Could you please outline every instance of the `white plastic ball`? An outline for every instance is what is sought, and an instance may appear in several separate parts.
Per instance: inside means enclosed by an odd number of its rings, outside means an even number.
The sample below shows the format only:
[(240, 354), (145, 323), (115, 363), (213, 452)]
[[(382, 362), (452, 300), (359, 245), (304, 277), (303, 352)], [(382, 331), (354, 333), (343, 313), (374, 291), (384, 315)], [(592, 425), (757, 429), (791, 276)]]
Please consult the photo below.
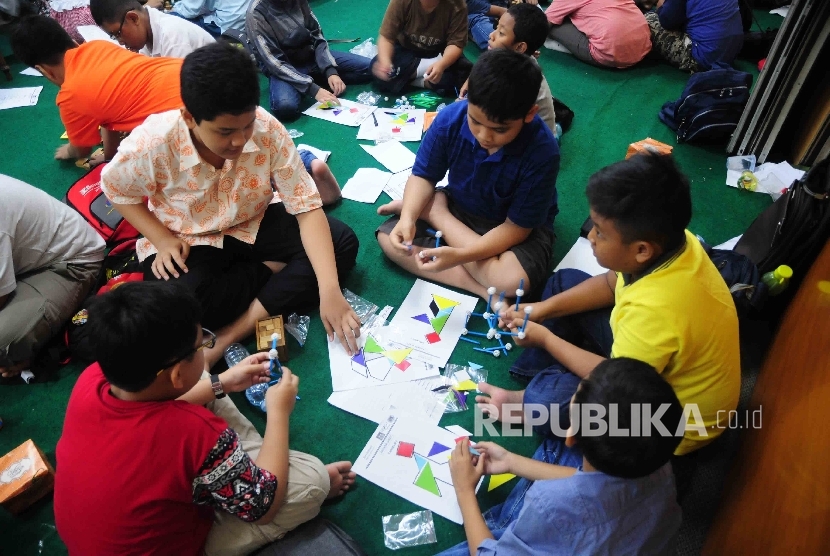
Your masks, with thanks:
[(500, 311), (503, 305), (503, 302), (499, 301), (497, 301), (494, 305), (493, 307), (495, 311)]
[(467, 335), (468, 331), (465, 327), (464, 329), (461, 330), (461, 335)]
[(435, 238), (441, 238), (443, 235), (441, 231), (436, 231), (435, 236)]
[(495, 335), (495, 333), (493, 329), (490, 329), (487, 334), (487, 339), (493, 339)]
[(277, 342), (280, 338), (280, 334), (275, 332), (271, 334), (271, 340), (277, 340)]
[(271, 349), (270, 351), (269, 349), (268, 355), (269, 359), (273, 360), (278, 359), (278, 353), (276, 349)]
[(516, 296), (519, 297), (523, 296), (525, 295), (525, 291), (522, 289), (517, 289), (516, 292)]
[(500, 350), (496, 350), (492, 352), (495, 358), (496, 356), (496, 358), (500, 357), (501, 353)]
[(529, 305), (524, 308), (524, 310), (525, 314), (529, 315), (532, 313), (533, 307)]
[(501, 334), (497, 332), (495, 335), (495, 339), (497, 339), (497, 340), (501, 338)]
[(525, 337), (525, 333), (523, 332), (519, 332), (518, 334), (518, 338), (520, 339), (524, 339)]
[(495, 294), (497, 290), (496, 287), (492, 287), (492, 286), (488, 288), (487, 292), (489, 295), (493, 295)]
[(488, 320), (493, 316), (491, 313), (487, 312), (486, 312), (482, 314), (482, 318), (486, 319), (484, 320)]
[(384, 101), (388, 101), (389, 99), (389, 97), (384, 97)]
[(505, 349), (508, 351), (510, 351), (512, 348), (513, 347), (511, 343), (506, 343), (505, 345)]

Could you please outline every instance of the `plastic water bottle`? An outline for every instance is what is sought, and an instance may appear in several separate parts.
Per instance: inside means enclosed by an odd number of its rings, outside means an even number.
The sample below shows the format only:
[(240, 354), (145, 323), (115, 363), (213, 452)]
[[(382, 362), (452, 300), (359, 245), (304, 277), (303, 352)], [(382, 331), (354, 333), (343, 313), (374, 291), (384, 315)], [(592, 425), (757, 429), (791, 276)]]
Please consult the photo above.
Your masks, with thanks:
[(755, 191), (758, 185), (758, 181), (756, 177), (752, 172), (748, 170), (744, 170), (741, 175), (738, 181), (737, 186), (739, 189), (743, 189), (749, 191)]
[(240, 363), (250, 356), (250, 354), (244, 346), (238, 343), (234, 343), (227, 347), (224, 353), (224, 358), (229, 369), (230, 368)]
[(263, 412), (266, 412), (265, 397), (267, 391), (269, 387), (269, 383), (259, 383), (252, 386), (245, 390), (245, 395), (249, 402)]
[(554, 137), (559, 141), (563, 133), (562, 127), (559, 123), (555, 123), (554, 133)]
[(768, 288), (768, 295), (773, 296), (777, 295), (784, 291), (788, 286), (793, 275), (793, 271), (789, 266), (781, 265), (773, 271), (765, 273), (762, 277), (762, 282), (766, 284)]

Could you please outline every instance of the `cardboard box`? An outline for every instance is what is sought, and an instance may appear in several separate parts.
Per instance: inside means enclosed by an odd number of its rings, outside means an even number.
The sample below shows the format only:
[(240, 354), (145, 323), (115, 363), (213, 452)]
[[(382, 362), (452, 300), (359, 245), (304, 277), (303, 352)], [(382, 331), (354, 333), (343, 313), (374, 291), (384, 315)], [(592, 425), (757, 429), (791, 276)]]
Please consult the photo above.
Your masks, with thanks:
[(287, 348), (285, 340), (285, 334), (282, 316), (264, 318), (257, 322), (256, 332), (257, 336), (257, 349), (260, 351), (270, 351), (272, 343), (271, 336), (274, 333), (278, 333), (280, 337), (277, 342), (277, 346), (278, 358), (280, 362), (285, 362), (288, 358)]
[(18, 514), (52, 491), (54, 486), (54, 469), (39, 448), (30, 439), (7, 454), (0, 459), (0, 505), (13, 514)]
[(664, 155), (672, 155), (673, 147), (664, 143), (655, 140), (647, 137), (646, 139), (630, 144), (626, 154), (625, 159), (629, 159), (636, 154), (649, 153), (654, 153)]

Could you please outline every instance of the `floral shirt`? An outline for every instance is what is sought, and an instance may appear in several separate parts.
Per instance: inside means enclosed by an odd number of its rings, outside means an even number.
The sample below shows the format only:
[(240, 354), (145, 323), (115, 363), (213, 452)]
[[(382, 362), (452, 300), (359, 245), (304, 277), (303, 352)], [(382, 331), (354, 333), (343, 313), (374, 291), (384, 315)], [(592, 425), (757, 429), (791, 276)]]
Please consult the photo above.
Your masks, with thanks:
[[(229, 235), (248, 244), (254, 244), (263, 214), (270, 203), (283, 202), (288, 214), (298, 214), (322, 207), (322, 202), (315, 184), (306, 171), (286, 128), (260, 106), (257, 110), (253, 134), (237, 160), (226, 160), (222, 168), (216, 168), (201, 160), (179, 109), (150, 116), (124, 140), (112, 162), (103, 170), (101, 185), (106, 196), (113, 204), (140, 204), (146, 199), (150, 210), (174, 235), (191, 245), (206, 245), (222, 248), (224, 235)], [(158, 251), (146, 238), (141, 238), (136, 247), (140, 261)]]

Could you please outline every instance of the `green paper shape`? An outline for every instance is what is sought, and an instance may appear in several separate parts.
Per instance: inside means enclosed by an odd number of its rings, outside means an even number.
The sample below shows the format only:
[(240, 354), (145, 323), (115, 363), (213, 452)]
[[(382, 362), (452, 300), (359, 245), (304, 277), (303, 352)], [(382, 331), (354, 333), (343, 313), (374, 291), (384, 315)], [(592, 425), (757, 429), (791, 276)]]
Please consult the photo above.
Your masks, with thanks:
[(442, 330), (450, 316), (451, 315), (444, 315), (431, 319), (432, 326), (436, 333), (440, 334)]
[(384, 349), (376, 343), (376, 342), (370, 335), (366, 340), (364, 348), (364, 352), (369, 353), (380, 353), (384, 351)]
[(437, 482), (432, 471), (429, 463), (426, 463), (416, 479), (414, 484), (419, 487), (437, 496), (441, 496), (440, 490), (438, 488)]

